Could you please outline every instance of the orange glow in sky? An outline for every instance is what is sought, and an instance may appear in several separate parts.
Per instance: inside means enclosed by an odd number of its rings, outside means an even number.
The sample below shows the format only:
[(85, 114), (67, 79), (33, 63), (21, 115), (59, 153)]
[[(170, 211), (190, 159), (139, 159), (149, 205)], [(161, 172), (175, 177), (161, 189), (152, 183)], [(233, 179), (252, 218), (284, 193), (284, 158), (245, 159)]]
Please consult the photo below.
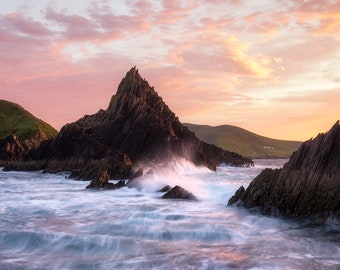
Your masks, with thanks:
[(214, 125), (229, 124), (239, 126), (261, 135), (281, 139), (306, 140), (329, 129), (340, 116), (340, 2), (336, 0), (284, 0), (262, 1), (230, 0), (199, 0), (185, 1), (169, 0), (157, 1), (145, 0), (97, 1), (83, 0), (65, 1), (40, 0), (38, 5), (33, 1), (11, 0), (0, 5), (0, 98), (18, 103), (38, 117), (48, 122), (59, 130), (63, 125), (107, 106), (121, 79), (132, 66), (137, 66), (141, 75), (147, 79), (182, 122)]

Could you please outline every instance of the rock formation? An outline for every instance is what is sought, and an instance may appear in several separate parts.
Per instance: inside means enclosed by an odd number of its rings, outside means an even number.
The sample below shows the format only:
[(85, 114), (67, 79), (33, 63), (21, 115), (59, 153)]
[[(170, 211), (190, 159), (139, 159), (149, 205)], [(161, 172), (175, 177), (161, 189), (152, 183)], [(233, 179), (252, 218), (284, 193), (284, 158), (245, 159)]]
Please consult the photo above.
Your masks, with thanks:
[(164, 199), (182, 199), (189, 200), (198, 201), (198, 200), (194, 195), (183, 188), (177, 185), (175, 187), (171, 189), (161, 197)]
[[(158, 95), (153, 88), (149, 86), (148, 82), (139, 75), (138, 71), (134, 66), (126, 75), (121, 82), (116, 93), (112, 98), (107, 109), (98, 111), (95, 115), (87, 115), (75, 122), (64, 126), (56, 138), (44, 144), (38, 149), (29, 153), (25, 159), (31, 168), (34, 160), (37, 168), (52, 172), (67, 170), (72, 172), (71, 177), (86, 179), (97, 179), (106, 170), (111, 178), (129, 178), (132, 174), (132, 167), (137, 163), (155, 164), (166, 163), (177, 158), (185, 158), (197, 165), (202, 165), (214, 169), (222, 162), (236, 166), (247, 166), (252, 164), (252, 160), (201, 141), (191, 132), (181, 124), (179, 120)], [(14, 164), (12, 168), (26, 167), (24, 165)]]
[(109, 176), (107, 171), (104, 171), (104, 172), (98, 179), (92, 180), (90, 184), (85, 188), (90, 189), (109, 189), (109, 190), (122, 188), (123, 187), (125, 186), (125, 181), (123, 180), (118, 181), (116, 184), (110, 183), (109, 180)]
[(48, 124), (34, 116), (19, 105), (5, 100), (0, 100), (0, 166), (4, 165), (9, 161), (13, 161), (22, 159), (24, 155), (28, 153), (30, 150), (38, 148), (42, 142), (55, 137), (58, 132)]
[(280, 169), (264, 169), (250, 184), (246, 191), (242, 186), (229, 201), (229, 205), (235, 203), (250, 209), (256, 207), (264, 214), (272, 214), (290, 218), (315, 215), (327, 217), (331, 212), (340, 218), (340, 128), (338, 120), (333, 127), (325, 134), (319, 134), (315, 139), (311, 139), (302, 144), (298, 150), (294, 152), (289, 161)]
[(11, 134), (3, 139), (0, 139), (0, 165), (3, 161), (4, 164), (6, 161), (10, 161), (22, 159), (22, 158), (27, 151), (26, 150), (24, 146), (20, 143), (19, 139), (15, 135)]
[(171, 190), (171, 186), (169, 185), (167, 185), (165, 186), (156, 192), (164, 193), (167, 192)]

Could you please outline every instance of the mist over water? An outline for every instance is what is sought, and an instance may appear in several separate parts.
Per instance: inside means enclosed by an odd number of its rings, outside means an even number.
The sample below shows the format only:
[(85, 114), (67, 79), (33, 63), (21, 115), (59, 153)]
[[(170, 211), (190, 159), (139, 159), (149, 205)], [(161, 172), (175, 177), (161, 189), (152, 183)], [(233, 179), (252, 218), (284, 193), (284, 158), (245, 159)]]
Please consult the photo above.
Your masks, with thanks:
[[(252, 214), (242, 208), (226, 207), (227, 202), (241, 184), (245, 186), (265, 167), (277, 168), (282, 166), (286, 160), (255, 160), (255, 166), (251, 168), (219, 167), (216, 173), (203, 168), (192, 167), (191, 163), (181, 162), (174, 164), (175, 170), (158, 172), (145, 181), (139, 190), (126, 188), (105, 191), (85, 190), (86, 182), (65, 179), (65, 174), (53, 175), (36, 172), (0, 172), (0, 269), (340, 269), (340, 227), (330, 220), (325, 226), (307, 226), (301, 223)], [(198, 202), (159, 199), (163, 195), (154, 191), (166, 184), (178, 184), (190, 191), (198, 198)]]

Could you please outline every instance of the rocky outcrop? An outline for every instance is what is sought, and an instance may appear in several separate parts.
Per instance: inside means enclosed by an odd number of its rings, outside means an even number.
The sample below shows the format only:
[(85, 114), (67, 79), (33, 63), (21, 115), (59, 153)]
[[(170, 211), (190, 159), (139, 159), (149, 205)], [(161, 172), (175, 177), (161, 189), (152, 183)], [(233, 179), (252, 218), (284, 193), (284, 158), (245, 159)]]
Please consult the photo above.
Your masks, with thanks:
[(164, 193), (167, 192), (171, 190), (171, 186), (169, 185), (167, 185), (165, 186), (156, 192)]
[[(214, 169), (221, 163), (237, 166), (247, 166), (252, 164), (252, 160), (201, 141), (191, 132), (181, 124), (179, 120), (158, 95), (153, 88), (149, 86), (148, 82), (139, 75), (138, 71), (134, 66), (121, 81), (116, 94), (112, 97), (107, 110), (101, 110), (93, 115), (87, 115), (75, 122), (64, 126), (60, 131), (57, 137), (45, 143), (38, 150), (29, 152), (24, 161), (34, 167), (34, 160), (36, 165), (35, 169), (43, 169), (49, 172), (53, 172), (67, 170), (72, 172), (71, 177), (95, 180), (101, 176), (105, 169), (108, 173), (110, 178), (127, 178), (131, 176), (133, 164), (153, 164), (166, 163), (177, 158), (185, 158), (197, 165), (202, 165)], [(41, 168), (42, 160), (45, 167)], [(17, 164), (11, 164), (13, 169)]]
[(22, 158), (27, 151), (24, 146), (20, 143), (19, 139), (14, 135), (12, 134), (3, 139), (0, 139), (0, 163), (1, 165), (1, 160), (4, 164), (6, 161), (10, 161), (22, 159)]
[(90, 189), (107, 189), (111, 190), (113, 189), (117, 189), (121, 188), (125, 186), (125, 181), (123, 180), (118, 181), (116, 184), (110, 183), (109, 180), (109, 175), (107, 171), (104, 171), (104, 172), (98, 179), (92, 180), (90, 184), (85, 188)]
[(154, 173), (152, 169), (148, 170), (144, 175), (144, 170), (145, 169), (141, 168), (130, 178), (129, 178), (126, 185), (130, 188), (135, 188), (141, 190), (143, 187), (143, 183), (148, 180), (154, 178)]
[(40, 145), (45, 141), (49, 139), (44, 134), (37, 131), (34, 136), (29, 139), (24, 139), (26, 140), (20, 139), (14, 133), (0, 140), (0, 166), (8, 166), (12, 163), (16, 161), (20, 161), (27, 155), (30, 150), (34, 150), (40, 147)]
[(298, 150), (294, 152), (289, 161), (280, 169), (266, 169), (259, 174), (250, 184), (246, 191), (242, 186), (229, 201), (228, 205), (236, 203), (250, 209), (255, 207), (260, 209), (263, 214), (272, 214), (290, 218), (302, 216), (307, 216), (318, 215), (326, 217), (330, 214), (340, 214), (340, 127), (338, 121), (326, 134), (320, 134), (314, 139), (309, 140), (302, 144)]
[(171, 189), (161, 197), (164, 199), (180, 199), (189, 200), (198, 201), (198, 200), (194, 195), (183, 188), (177, 185)]
[(0, 166), (6, 165), (9, 161), (21, 160), (30, 150), (38, 148), (41, 144), (43, 142), (56, 136), (58, 132), (51, 126), (45, 122), (37, 118), (23, 108), (18, 104), (4, 100), (0, 100)]

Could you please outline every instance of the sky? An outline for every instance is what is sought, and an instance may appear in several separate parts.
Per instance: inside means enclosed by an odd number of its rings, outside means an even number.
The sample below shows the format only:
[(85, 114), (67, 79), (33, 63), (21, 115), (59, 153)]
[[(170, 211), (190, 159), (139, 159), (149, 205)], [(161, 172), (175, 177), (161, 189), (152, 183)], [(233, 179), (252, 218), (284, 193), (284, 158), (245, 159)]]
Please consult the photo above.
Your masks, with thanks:
[(120, 82), (130, 68), (136, 66), (141, 74), (158, 93), (182, 122), (216, 126), (224, 124), (235, 125), (264, 136), (280, 139), (306, 140), (328, 130), (340, 117), (340, 2), (336, 0), (191, 0), (187, 1), (167, 0), (160, 1), (136, 0), (93, 1), (89, 0), (14, 0), (8, 1), (0, 0), (0, 98), (17, 103), (59, 130), (64, 124), (75, 121), (84, 115), (96, 113), (100, 109), (106, 109)]

